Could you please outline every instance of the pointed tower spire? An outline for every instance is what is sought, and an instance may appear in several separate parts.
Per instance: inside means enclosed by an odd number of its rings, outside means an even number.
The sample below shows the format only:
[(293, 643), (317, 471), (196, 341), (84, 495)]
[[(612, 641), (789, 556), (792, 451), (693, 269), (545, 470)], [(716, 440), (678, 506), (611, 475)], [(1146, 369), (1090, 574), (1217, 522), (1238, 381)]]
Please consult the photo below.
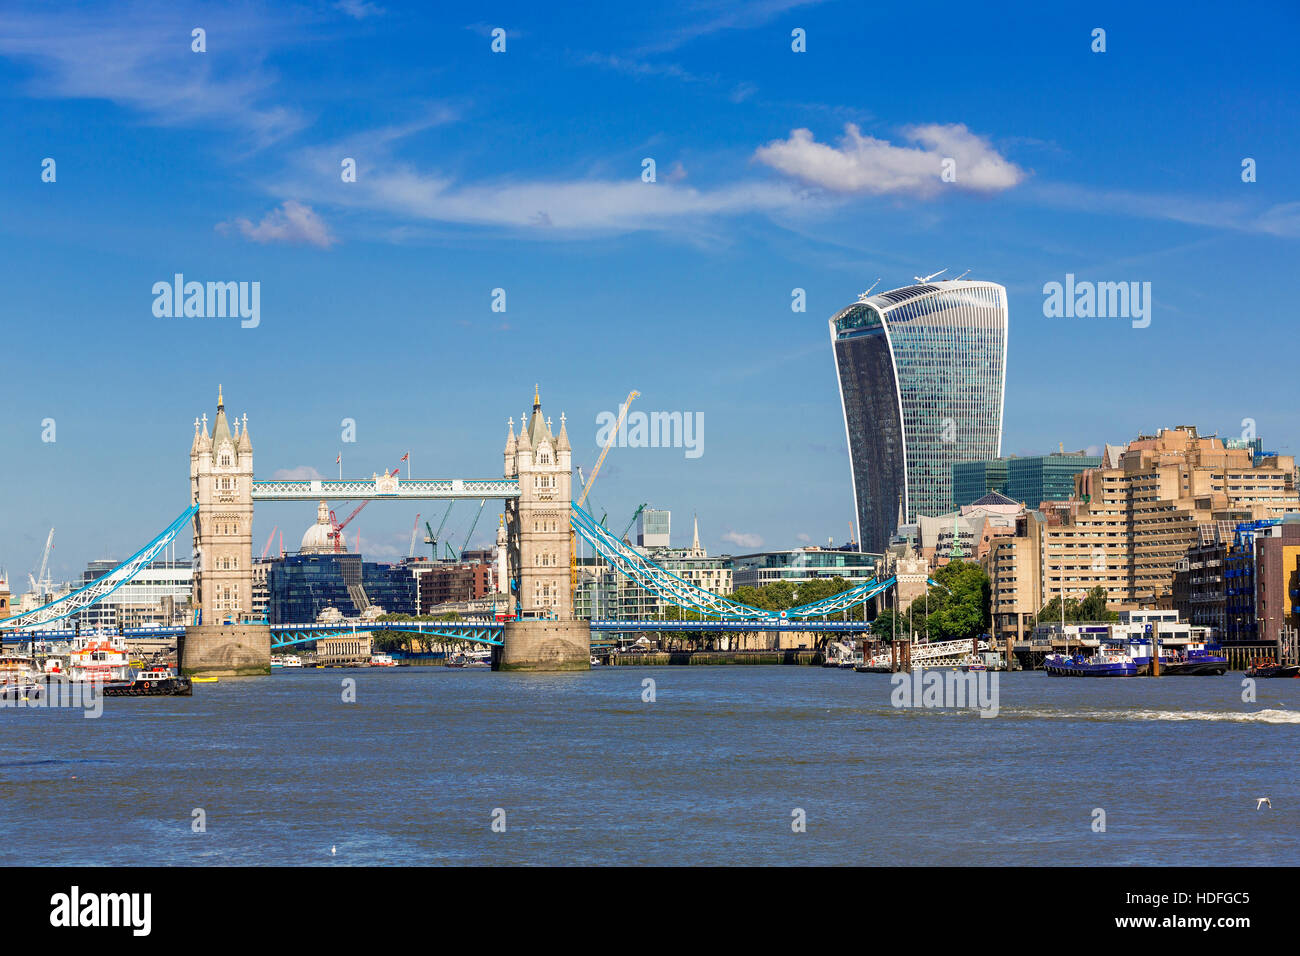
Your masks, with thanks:
[(700, 550), (699, 536), (698, 531), (698, 516), (697, 513), (694, 517), (694, 525), (692, 549), (696, 551)]
[(247, 423), (247, 416), (245, 413), (241, 419), (241, 429), (239, 433), (238, 450), (241, 452), (252, 452), (251, 440), (249, 437), (249, 431)]
[(521, 416), (521, 429), (517, 443), (517, 448), (521, 450), (531, 450), (532, 446), (528, 429), (523, 426), (524, 418), (525, 417)]
[(566, 451), (571, 450), (571, 445), (567, 434), (566, 421), (566, 417), (563, 412), (561, 415), (561, 428), (556, 440), (556, 447), (557, 451)]
[(214, 451), (219, 448), (223, 440), (233, 441), (225, 410), (221, 387), (219, 384), (217, 414), (213, 424), (212, 445)]

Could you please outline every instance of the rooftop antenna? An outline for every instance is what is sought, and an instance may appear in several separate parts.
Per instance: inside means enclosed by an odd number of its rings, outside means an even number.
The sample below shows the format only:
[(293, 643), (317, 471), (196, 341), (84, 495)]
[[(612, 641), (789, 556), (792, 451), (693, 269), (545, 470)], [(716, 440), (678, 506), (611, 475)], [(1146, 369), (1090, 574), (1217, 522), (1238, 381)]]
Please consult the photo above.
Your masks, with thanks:
[(915, 281), (919, 284), (927, 283), (938, 276), (947, 271), (946, 268), (940, 270), (925, 277), (914, 276)]
[(863, 301), (868, 298), (872, 291), (880, 282), (882, 278), (877, 278), (870, 288), (859, 294), (858, 301)]

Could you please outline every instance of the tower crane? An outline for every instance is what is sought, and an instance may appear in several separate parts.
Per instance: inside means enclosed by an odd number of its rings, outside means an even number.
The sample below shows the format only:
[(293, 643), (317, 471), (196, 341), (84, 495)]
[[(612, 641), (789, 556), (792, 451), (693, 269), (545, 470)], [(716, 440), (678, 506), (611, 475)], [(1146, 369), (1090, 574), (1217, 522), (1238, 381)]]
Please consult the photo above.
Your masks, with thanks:
[[(622, 405), (615, 425), (586, 483), (577, 502), (580, 508), (585, 502), (589, 492), (610, 449), (616, 440), (631, 403), (641, 393), (632, 389)], [(577, 582), (576, 534), (571, 518), (570, 537), (570, 563), (571, 591), (576, 593)]]
[(413, 558), (415, 547), (419, 521), (421, 515), (417, 513), (413, 525), (408, 556), (408, 558)]
[(648, 505), (648, 503), (641, 503), (636, 509), (631, 518), (622, 532), (619, 537), (620, 540), (626, 540), (629, 531), (637, 519)]
[(448, 518), (455, 500), (448, 503), (448, 506), (437, 531), (435, 533), (428, 521), (425, 522), (428, 533), (424, 540), (432, 545), (432, 556), (435, 563), (438, 559), (437, 545), (440, 536)]
[(471, 538), (485, 505), (487, 499), (482, 499), (480, 505), (480, 509), (475, 515), (465, 539), (464, 540), (464, 546), (461, 551), (461, 559), (463, 562), (465, 552), (471, 542)]
[[(334, 541), (334, 550), (338, 552), (343, 550), (341, 534), (342, 530), (369, 502), (365, 500), (341, 523), (338, 523), (333, 510), (330, 510), (329, 515), (332, 527), (327, 536)], [(400, 465), (393, 469), (391, 474), (397, 474), (400, 469)], [(385, 478), (390, 474), (385, 470)]]
[(278, 526), (274, 526), (268, 538), (261, 554), (261, 559), (265, 560), (268, 552), (274, 539)]
[(35, 577), (29, 576), (33, 591), (39, 591), (42, 602), (50, 592), (50, 582), (47, 576), (48, 562), (53, 540), (55, 529), (51, 527), (45, 545), (39, 570)]
[(344, 550), (343, 541), (341, 533), (344, 527), (353, 520), (368, 503), (368, 500), (363, 502), (353, 510), (343, 522), (337, 522), (334, 511), (330, 510), (329, 515), (332, 527), (327, 536), (334, 541), (334, 550), (338, 552)]

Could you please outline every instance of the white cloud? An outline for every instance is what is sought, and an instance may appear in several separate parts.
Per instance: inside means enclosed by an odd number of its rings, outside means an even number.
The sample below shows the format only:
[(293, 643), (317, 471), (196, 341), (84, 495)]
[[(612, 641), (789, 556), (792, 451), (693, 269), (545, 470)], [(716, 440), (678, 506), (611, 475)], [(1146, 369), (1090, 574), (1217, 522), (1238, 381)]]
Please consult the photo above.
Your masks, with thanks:
[[(345, 191), (330, 188), (326, 193), (326, 176), (337, 178), (335, 168), (318, 169), (312, 174), (316, 197), (407, 219), (474, 225), (514, 227), (553, 235), (556, 230), (595, 231), (667, 228), (683, 218), (779, 211), (817, 203), (790, 184), (759, 182), (734, 184), (710, 189), (687, 186), (682, 180), (685, 171), (674, 164), (657, 183), (643, 183), (636, 174), (620, 180), (605, 179), (508, 181), (459, 184), (449, 177), (418, 171), (409, 166), (391, 164), (359, 170), (358, 181)], [(276, 188), (302, 195), (312, 189), (301, 182), (292, 182)]]
[(244, 217), (218, 224), (217, 231), (227, 235), (233, 227), (247, 238), (258, 243), (275, 242), (304, 243), (326, 248), (337, 242), (320, 216), (308, 206), (289, 199), (279, 207), (266, 214), (256, 225)]
[(759, 535), (751, 533), (728, 531), (721, 535), (722, 540), (729, 543), (745, 549), (755, 549), (761, 547), (765, 540)]
[(292, 468), (275, 470), (272, 477), (278, 480), (320, 480), (324, 477), (313, 466), (301, 465)]
[[(985, 192), (1001, 191), (1016, 185), (1026, 177), (1024, 171), (1000, 155), (987, 140), (970, 131), (964, 124), (929, 124), (904, 128), (904, 136), (919, 146), (899, 146), (884, 140), (862, 135), (856, 124), (848, 123), (838, 147), (817, 142), (809, 129), (793, 129), (788, 139), (773, 141), (755, 151), (755, 158), (771, 168), (806, 183), (839, 193), (877, 195), (903, 193), (925, 197), (935, 195), (943, 186)], [(955, 159), (955, 182), (941, 180), (944, 159)]]

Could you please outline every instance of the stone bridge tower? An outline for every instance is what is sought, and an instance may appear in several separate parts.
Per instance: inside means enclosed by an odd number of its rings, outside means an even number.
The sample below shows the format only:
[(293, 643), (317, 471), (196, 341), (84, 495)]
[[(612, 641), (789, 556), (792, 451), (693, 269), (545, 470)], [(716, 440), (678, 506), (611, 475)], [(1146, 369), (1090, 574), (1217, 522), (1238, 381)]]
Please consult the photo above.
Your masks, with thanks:
[(572, 492), (571, 448), (563, 414), (558, 435), (552, 433), (552, 421), (542, 416), (539, 388), (535, 390), (532, 415), (521, 419), (520, 433), (516, 439), (511, 419), (504, 451), (504, 475), (519, 480), (520, 496), (506, 502), (505, 517), (508, 589), (516, 620), (505, 627), (505, 646), (494, 653), (495, 669), (561, 670), (589, 669), (591, 632), (586, 621), (574, 621), (571, 575), (572, 550), (570, 524)]
[(191, 503), (200, 506), (193, 525), (193, 600), (200, 613), (199, 623), (188, 628), (180, 643), (180, 665), (185, 673), (251, 674), (269, 672), (269, 630), (263, 625), (247, 623), (252, 615), (252, 519), (253, 452), (246, 417), (231, 424), (227, 417), (220, 385), (212, 434), (208, 435), (206, 414), (196, 421), (190, 456)]

